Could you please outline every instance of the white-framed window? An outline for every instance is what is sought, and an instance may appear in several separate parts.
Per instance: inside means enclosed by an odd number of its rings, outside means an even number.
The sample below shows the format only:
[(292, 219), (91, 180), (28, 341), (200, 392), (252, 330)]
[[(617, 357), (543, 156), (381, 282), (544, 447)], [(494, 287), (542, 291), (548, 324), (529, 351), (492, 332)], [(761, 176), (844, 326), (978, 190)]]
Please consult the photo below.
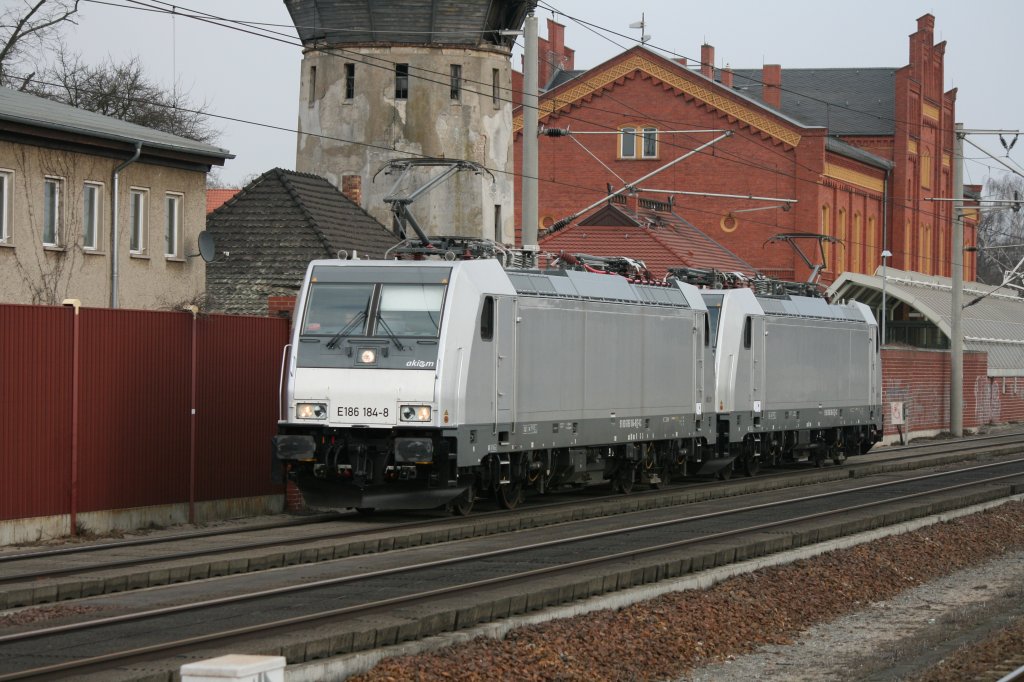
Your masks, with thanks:
[(620, 158), (636, 158), (636, 128), (632, 127), (624, 127), (620, 129)]
[(0, 169), (0, 244), (9, 243), (11, 239), (11, 198), (13, 195), (13, 181), (14, 175), (13, 171)]
[(99, 183), (87, 182), (83, 184), (82, 217), (82, 247), (87, 250), (97, 250), (99, 246), (99, 239), (102, 211), (103, 186)]
[(63, 179), (54, 177), (44, 177), (42, 240), (43, 246), (58, 246), (62, 227), (61, 215), (62, 209), (62, 191)]
[(141, 254), (145, 252), (146, 246), (148, 190), (140, 188), (131, 188), (129, 194), (129, 252), (135, 254)]
[(642, 141), (641, 156), (644, 158), (656, 158), (658, 155), (658, 132), (656, 128), (652, 127), (645, 127), (642, 131)]
[(182, 227), (182, 216), (183, 194), (167, 193), (165, 199), (165, 255), (169, 258), (175, 258), (180, 256), (180, 246)]

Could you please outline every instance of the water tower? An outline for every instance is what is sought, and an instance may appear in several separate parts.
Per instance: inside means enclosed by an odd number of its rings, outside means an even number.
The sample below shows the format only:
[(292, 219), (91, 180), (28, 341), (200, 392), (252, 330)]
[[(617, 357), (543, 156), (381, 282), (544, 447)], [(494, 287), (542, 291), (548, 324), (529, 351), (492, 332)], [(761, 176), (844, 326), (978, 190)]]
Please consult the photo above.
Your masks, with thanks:
[[(490, 170), (493, 176), (462, 171), (418, 198), (412, 209), (427, 234), (455, 234), (513, 241), (511, 50), (515, 37), (506, 32), (518, 30), (534, 1), (488, 0), (284, 0), (304, 46), (301, 74), (296, 170), (324, 176), (352, 197), (358, 189), (361, 206), (385, 225), (392, 225), (390, 207), (382, 200), (393, 188), (396, 176), (375, 175), (390, 160), (423, 157), (470, 160)], [(412, 182), (429, 181), (429, 169)]]

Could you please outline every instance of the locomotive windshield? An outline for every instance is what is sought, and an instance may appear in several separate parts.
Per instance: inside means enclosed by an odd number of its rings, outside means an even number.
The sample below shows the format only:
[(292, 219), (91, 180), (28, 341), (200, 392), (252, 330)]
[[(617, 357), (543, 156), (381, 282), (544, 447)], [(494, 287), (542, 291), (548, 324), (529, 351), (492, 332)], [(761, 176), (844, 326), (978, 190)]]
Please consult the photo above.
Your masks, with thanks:
[[(444, 302), (451, 269), (408, 266), (346, 266), (327, 265), (315, 267), (309, 282), (305, 306), (300, 321), (297, 360), (299, 366), (379, 368), (386, 369), (433, 368), (436, 362)], [(380, 353), (371, 354), (373, 362), (360, 361), (359, 349), (382, 349)]]
[(374, 288), (372, 284), (346, 284), (326, 283), (314, 285), (310, 290), (302, 330), (302, 334), (343, 335), (364, 335), (367, 326), (369, 303)]
[(410, 284), (384, 284), (381, 289), (378, 316), (378, 334), (386, 333), (389, 329), (394, 335), (402, 337), (406, 336), (434, 338), (438, 336), (441, 310), (444, 294), (444, 285)]
[[(302, 329), (303, 335), (358, 336), (438, 337), (445, 286), (436, 284), (360, 284), (318, 283), (311, 286)], [(377, 306), (375, 315), (371, 318), (370, 310), (373, 305)]]

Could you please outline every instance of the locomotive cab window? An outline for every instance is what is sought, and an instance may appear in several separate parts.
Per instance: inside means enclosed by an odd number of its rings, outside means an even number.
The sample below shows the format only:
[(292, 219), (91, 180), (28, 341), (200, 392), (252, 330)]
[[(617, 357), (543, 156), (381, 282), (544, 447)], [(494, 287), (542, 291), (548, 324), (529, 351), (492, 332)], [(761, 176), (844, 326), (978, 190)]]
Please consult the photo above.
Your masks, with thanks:
[(744, 321), (743, 344), (745, 349), (750, 349), (752, 346), (752, 321), (750, 316), (746, 316)]
[(365, 335), (367, 326), (367, 315), (374, 286), (370, 284), (343, 284), (326, 283), (313, 285), (310, 289), (301, 333), (308, 335), (325, 335), (358, 336)]
[(392, 335), (436, 338), (439, 332), (440, 318), (445, 286), (441, 285), (417, 284), (383, 284), (381, 290), (377, 321), (376, 335), (381, 336)]
[(480, 326), (480, 335), (482, 340), (489, 341), (493, 339), (494, 323), (494, 299), (490, 295), (484, 298), (481, 315)]

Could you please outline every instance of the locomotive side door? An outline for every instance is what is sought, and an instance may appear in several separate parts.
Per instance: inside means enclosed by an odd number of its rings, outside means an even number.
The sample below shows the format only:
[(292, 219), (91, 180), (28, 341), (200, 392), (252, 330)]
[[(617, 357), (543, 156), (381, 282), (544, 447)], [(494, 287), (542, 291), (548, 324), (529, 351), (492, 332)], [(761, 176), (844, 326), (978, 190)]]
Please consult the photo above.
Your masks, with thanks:
[(765, 333), (766, 317), (759, 315), (748, 317), (751, 324), (751, 335), (749, 347), (751, 348), (751, 403), (754, 413), (759, 413), (763, 410), (764, 394), (764, 385), (766, 346), (766, 337)]
[(694, 357), (695, 411), (697, 415), (701, 415), (704, 398), (704, 360), (705, 350), (709, 342), (709, 323), (707, 313), (694, 313), (694, 330), (693, 338), (694, 342), (693, 353)]
[(516, 299), (511, 297), (496, 297), (495, 362), (495, 430), (499, 432), (511, 431), (511, 426), (515, 421), (516, 377), (516, 336), (517, 332), (516, 317)]

